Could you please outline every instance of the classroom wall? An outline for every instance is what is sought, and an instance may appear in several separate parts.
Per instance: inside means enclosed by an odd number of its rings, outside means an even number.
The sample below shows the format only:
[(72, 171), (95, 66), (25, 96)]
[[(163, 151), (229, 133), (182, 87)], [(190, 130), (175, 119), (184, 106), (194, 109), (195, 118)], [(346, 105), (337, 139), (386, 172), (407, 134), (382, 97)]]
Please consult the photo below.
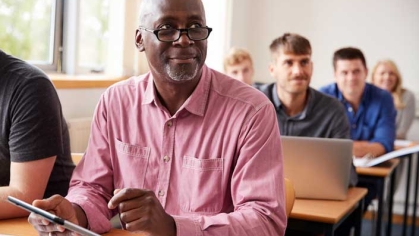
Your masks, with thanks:
[(95, 108), (98, 102), (101, 95), (105, 90), (105, 88), (99, 88), (95, 89), (56, 89), (61, 102), (63, 114), (66, 119), (69, 120), (73, 118), (77, 118), (92, 117)]
[(231, 10), (232, 33), (228, 45), (247, 48), (252, 54), (255, 64), (255, 80), (261, 82), (274, 82), (268, 73), (269, 55), (268, 48), (273, 39), (287, 32), (298, 33), (308, 38), (312, 44), (314, 69), (311, 85), (316, 88), (334, 81), (331, 60), (334, 51), (341, 47), (352, 46), (360, 48), (365, 55), (370, 69), (381, 58), (391, 58), (397, 63), (404, 79), (404, 85), (414, 92), (419, 99), (419, 69), (417, 65), (419, 58), (419, 1), (415, 0), (336, 0), (332, 1), (326, 0), (260, 0), (256, 2), (252, 0), (233, 0), (233, 6)]

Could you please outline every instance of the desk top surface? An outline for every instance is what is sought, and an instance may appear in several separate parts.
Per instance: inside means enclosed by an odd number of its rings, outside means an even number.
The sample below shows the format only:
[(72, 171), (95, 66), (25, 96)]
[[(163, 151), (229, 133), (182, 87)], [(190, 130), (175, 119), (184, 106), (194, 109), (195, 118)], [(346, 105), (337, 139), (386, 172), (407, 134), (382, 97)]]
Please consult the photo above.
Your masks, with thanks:
[(321, 200), (295, 199), (294, 205), (289, 218), (301, 220), (315, 221), (317, 222), (334, 224), (338, 222), (343, 217), (353, 209), (356, 208), (357, 204), (367, 193), (367, 189), (363, 188), (350, 188), (348, 191), (348, 195), (347, 199), (343, 201)]
[[(0, 220), (0, 236), (6, 234), (4, 235), (23, 236), (37, 236), (38, 234), (36, 230), (28, 223), (27, 218), (28, 217), (24, 217), (22, 218), (18, 218), (6, 220)], [(107, 236), (131, 236), (135, 235), (132, 233), (124, 230), (118, 229), (112, 229), (111, 231), (105, 234), (102, 235)], [(140, 236), (144, 234), (135, 234)]]
[[(348, 191), (348, 196), (346, 200), (342, 201), (320, 200), (296, 199), (291, 213), (290, 218), (328, 223), (336, 223), (351, 210), (355, 208), (357, 204), (366, 194), (367, 190), (363, 188), (350, 188)], [(22, 218), (20, 218), (5, 220), (0, 220), (0, 236), (3, 234), (10, 235), (34, 236), (38, 235), (34, 228), (27, 222), (27, 216)], [(123, 236), (134, 235), (130, 232), (118, 229), (113, 229), (103, 236)]]
[(400, 163), (400, 159), (396, 158), (394, 158), (382, 163), (372, 167), (358, 167), (356, 168), (356, 172), (360, 175), (374, 176), (377, 177), (388, 177)]

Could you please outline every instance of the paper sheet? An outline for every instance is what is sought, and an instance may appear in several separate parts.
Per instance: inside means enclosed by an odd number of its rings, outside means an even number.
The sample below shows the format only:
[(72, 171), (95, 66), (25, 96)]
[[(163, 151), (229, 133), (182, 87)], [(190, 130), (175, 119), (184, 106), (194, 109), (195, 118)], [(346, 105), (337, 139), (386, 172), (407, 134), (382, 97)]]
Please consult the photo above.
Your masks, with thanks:
[[(355, 158), (354, 157), (353, 162), (356, 167), (370, 167), (379, 164), (388, 160), (410, 154), (419, 152), (419, 145), (414, 145), (416, 146), (401, 148), (403, 149), (396, 150), (383, 155), (372, 159), (367, 157), (361, 158)], [(406, 141), (401, 143), (406, 145), (403, 146), (409, 146), (413, 143), (411, 141), (407, 141), (410, 143), (407, 145)], [(395, 141), (395, 145), (397, 145), (396, 143)]]

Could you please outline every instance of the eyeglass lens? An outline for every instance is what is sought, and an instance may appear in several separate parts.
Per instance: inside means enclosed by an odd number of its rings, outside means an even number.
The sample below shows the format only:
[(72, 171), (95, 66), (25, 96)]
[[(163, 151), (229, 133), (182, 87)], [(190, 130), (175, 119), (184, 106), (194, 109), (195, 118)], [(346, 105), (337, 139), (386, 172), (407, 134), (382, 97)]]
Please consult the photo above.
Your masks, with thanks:
[[(158, 31), (158, 35), (159, 39), (165, 41), (174, 41), (180, 38), (180, 31), (176, 29), (166, 29)], [(188, 37), (192, 40), (200, 40), (204, 39), (208, 36), (208, 32), (209, 32), (207, 28), (190, 28), (186, 31), (188, 31)]]

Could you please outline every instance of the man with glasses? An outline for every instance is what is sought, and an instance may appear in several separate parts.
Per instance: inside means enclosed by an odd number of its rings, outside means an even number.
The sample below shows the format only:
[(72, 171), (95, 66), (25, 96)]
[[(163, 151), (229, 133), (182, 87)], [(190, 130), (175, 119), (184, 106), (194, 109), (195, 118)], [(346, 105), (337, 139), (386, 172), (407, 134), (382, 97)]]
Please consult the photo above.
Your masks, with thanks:
[[(150, 72), (144, 75), (132, 78), (110, 87), (103, 95), (97, 107), (92, 126), (92, 133), (86, 153), (74, 172), (69, 193), (66, 197), (56, 196), (45, 200), (35, 201), (34, 205), (56, 213), (62, 217), (99, 233), (104, 233), (110, 229), (109, 219), (119, 212), (122, 225), (126, 230), (158, 235), (283, 235), (286, 227), (285, 202), (281, 152), (279, 131), (273, 106), (266, 97), (249, 86), (204, 66), (207, 50), (207, 39), (211, 31), (206, 25), (204, 9), (201, 0), (142, 0), (140, 26), (136, 33), (136, 45), (139, 51), (144, 51), (149, 62)], [(41, 234), (62, 230), (52, 225), (47, 225), (34, 215), (29, 220)]]

